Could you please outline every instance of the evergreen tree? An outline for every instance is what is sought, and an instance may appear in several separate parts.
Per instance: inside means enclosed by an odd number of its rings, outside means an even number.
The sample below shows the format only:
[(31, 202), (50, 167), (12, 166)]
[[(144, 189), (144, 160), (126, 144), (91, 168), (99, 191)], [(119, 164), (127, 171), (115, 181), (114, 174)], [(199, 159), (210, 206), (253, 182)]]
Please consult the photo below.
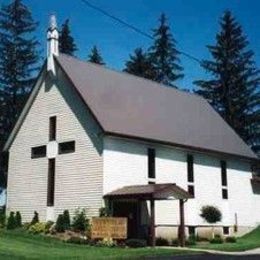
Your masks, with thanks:
[(74, 56), (74, 54), (77, 50), (77, 47), (75, 43), (74, 39), (71, 35), (71, 32), (69, 24), (69, 19), (68, 19), (63, 23), (59, 38), (59, 51), (62, 53), (69, 55)]
[(88, 61), (94, 63), (102, 65), (106, 65), (105, 64), (101, 55), (99, 51), (95, 45), (94, 45), (88, 57)]
[(222, 116), (227, 122), (254, 150), (259, 152), (260, 136), (260, 111), (259, 104), (260, 100), (259, 81), (259, 72), (253, 60), (253, 52), (248, 49), (248, 41), (243, 32), (241, 27), (232, 15), (230, 11), (226, 11), (223, 16), (220, 23), (221, 30), (216, 36), (216, 44), (213, 46), (207, 46), (212, 56), (212, 60), (203, 61), (202, 65), (211, 76), (210, 80), (200, 80), (195, 82), (199, 89), (196, 92), (206, 98), (209, 102)]
[(65, 230), (69, 230), (71, 225), (70, 216), (70, 215), (68, 210), (64, 210), (63, 215), (64, 228)]
[(21, 215), (19, 211), (17, 211), (15, 217), (16, 227), (19, 227), (17, 228), (22, 227), (22, 219)]
[(150, 53), (151, 59), (156, 70), (157, 75), (156, 77), (156, 81), (176, 88), (175, 81), (184, 77), (183, 68), (179, 65), (180, 61), (178, 57), (180, 53), (176, 48), (176, 42), (171, 33), (165, 14), (161, 14), (159, 21), (159, 27), (153, 30), (154, 34), (153, 33), (154, 42), (150, 49)]
[(7, 220), (7, 222), (6, 229), (11, 230), (16, 228), (16, 221), (14, 212), (10, 212), (10, 214)]
[(34, 211), (34, 215), (31, 222), (31, 225), (33, 225), (39, 222), (39, 215), (37, 211)]
[[(38, 45), (38, 42), (32, 34), (35, 30), (38, 24), (33, 19), (29, 8), (23, 4), (22, 0), (12, 0), (9, 4), (1, 6), (0, 15), (0, 99), (1, 103), (0, 108), (0, 150), (2, 150), (4, 144), (18, 116), (19, 115), (35, 81), (35, 75), (38, 68), (39, 54), (36, 49)], [(0, 174), (1, 186), (5, 185), (6, 181), (5, 180), (4, 170), (7, 164), (3, 157), (3, 153), (0, 153)]]
[(136, 48), (133, 55), (130, 55), (130, 59), (125, 63), (125, 68), (123, 71), (127, 72), (134, 75), (150, 79), (155, 80), (156, 76), (155, 68), (154, 67), (148, 55), (141, 49), (143, 48)]

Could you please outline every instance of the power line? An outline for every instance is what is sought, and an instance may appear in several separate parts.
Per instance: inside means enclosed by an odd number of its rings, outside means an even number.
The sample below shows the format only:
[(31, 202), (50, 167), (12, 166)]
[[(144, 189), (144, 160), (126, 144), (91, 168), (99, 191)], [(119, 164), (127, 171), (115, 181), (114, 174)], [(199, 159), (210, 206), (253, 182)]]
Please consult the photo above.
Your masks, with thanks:
[[(153, 37), (147, 33), (136, 27), (113, 15), (101, 8), (91, 3), (87, 0), (81, 0), (84, 4), (91, 8), (108, 17), (121, 24), (126, 27), (127, 27), (145, 37), (153, 40)], [(199, 63), (201, 66), (202, 62), (202, 61), (194, 56), (183, 51), (179, 51), (179, 53), (188, 58)]]

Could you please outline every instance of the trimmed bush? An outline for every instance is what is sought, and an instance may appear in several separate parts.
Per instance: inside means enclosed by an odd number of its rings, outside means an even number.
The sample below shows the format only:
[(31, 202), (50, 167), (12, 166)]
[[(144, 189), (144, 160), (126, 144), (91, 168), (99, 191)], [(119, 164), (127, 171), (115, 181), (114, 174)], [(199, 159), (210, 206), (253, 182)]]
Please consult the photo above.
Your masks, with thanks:
[(64, 210), (63, 214), (63, 218), (64, 228), (65, 230), (69, 230), (71, 225), (70, 216), (69, 212), (68, 210)]
[(74, 231), (85, 231), (89, 229), (89, 221), (87, 217), (84, 209), (82, 210), (77, 209), (75, 212), (75, 215), (73, 219), (72, 226)]
[(147, 245), (147, 244), (146, 240), (140, 239), (129, 239), (127, 240), (126, 241), (126, 246), (127, 246), (131, 248), (135, 248), (146, 247)]
[(0, 228), (6, 227), (5, 226), (5, 224), (6, 218), (4, 209), (0, 209)]
[(107, 217), (111, 216), (111, 213), (107, 207), (101, 207), (99, 210), (99, 217)]
[(188, 239), (186, 241), (186, 245), (189, 246), (196, 245), (196, 236), (194, 235), (190, 235)]
[(88, 240), (85, 239), (80, 237), (70, 237), (66, 242), (74, 244), (88, 244)]
[(222, 244), (224, 242), (223, 238), (222, 238), (219, 236), (215, 236), (215, 238), (211, 239), (210, 242), (212, 244)]
[(61, 233), (65, 231), (64, 215), (63, 214), (59, 214), (56, 222), (55, 228), (57, 232)]
[(161, 237), (157, 237), (159, 238), (156, 238), (156, 246), (169, 246), (169, 241), (166, 239)]
[(226, 236), (225, 242), (230, 243), (236, 243), (237, 242), (237, 238), (233, 236), (228, 236), (227, 238)]
[(39, 222), (39, 215), (37, 211), (34, 211), (34, 215), (31, 222), (31, 225), (33, 225)]
[(10, 214), (7, 221), (6, 229), (11, 230), (16, 228), (16, 221), (14, 212), (10, 212)]
[(175, 239), (172, 239), (171, 244), (173, 246), (178, 246), (179, 244), (179, 242), (177, 238), (173, 238)]
[(21, 215), (19, 211), (17, 211), (15, 216), (16, 226), (17, 227), (19, 228), (22, 227), (22, 219)]
[(96, 246), (105, 247), (115, 247), (117, 245), (116, 241), (115, 241), (111, 238), (104, 238), (103, 240), (99, 240), (96, 244)]
[(29, 230), (28, 228), (29, 233), (34, 234), (38, 234), (47, 232), (46, 231), (46, 224), (44, 223), (38, 222), (32, 225), (30, 225)]

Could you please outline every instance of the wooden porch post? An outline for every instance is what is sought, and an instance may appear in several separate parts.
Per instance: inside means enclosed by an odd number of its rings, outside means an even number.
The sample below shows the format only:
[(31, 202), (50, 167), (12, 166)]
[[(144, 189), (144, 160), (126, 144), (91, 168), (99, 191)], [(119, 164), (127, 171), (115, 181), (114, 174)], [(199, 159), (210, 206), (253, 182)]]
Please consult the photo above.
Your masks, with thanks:
[(184, 247), (185, 245), (185, 228), (184, 211), (184, 201), (185, 200), (181, 199), (179, 201), (180, 218), (179, 235), (179, 243), (181, 247)]
[(155, 247), (155, 206), (154, 199), (151, 199), (150, 202), (151, 217), (150, 222), (150, 239), (151, 239), (150, 243), (152, 247)]

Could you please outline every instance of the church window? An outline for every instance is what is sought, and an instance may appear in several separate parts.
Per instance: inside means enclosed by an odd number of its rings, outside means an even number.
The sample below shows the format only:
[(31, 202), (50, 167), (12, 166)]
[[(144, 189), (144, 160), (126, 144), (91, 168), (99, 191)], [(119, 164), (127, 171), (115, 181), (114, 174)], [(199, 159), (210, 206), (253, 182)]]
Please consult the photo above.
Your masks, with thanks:
[(54, 205), (54, 201), (55, 185), (55, 159), (49, 159), (48, 162), (48, 179), (47, 196), (47, 206), (52, 206)]
[(56, 116), (53, 116), (49, 118), (49, 141), (57, 140), (56, 139)]
[(59, 154), (62, 154), (75, 152), (75, 141), (71, 141), (67, 142), (59, 143)]
[(149, 148), (148, 151), (148, 178), (155, 179), (156, 176), (154, 175), (156, 175), (155, 170), (155, 149), (153, 149)]
[(194, 163), (193, 156), (191, 155), (187, 155), (187, 166), (188, 182), (194, 182)]
[(43, 146), (39, 146), (31, 148), (31, 157), (32, 159), (37, 158), (45, 157), (46, 155), (46, 147), (44, 144)]

